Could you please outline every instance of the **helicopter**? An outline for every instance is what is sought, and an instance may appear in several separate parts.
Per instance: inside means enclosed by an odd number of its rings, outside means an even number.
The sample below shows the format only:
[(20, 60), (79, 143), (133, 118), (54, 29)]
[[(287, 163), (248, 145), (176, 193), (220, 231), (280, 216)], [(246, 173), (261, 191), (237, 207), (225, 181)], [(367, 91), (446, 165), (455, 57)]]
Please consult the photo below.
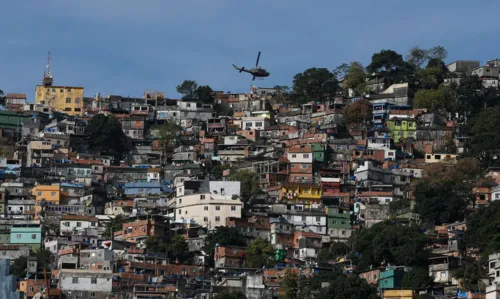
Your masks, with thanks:
[(254, 81), (256, 77), (261, 77), (259, 78), (267, 77), (271, 74), (270, 73), (264, 69), (258, 66), (260, 58), (261, 52), (259, 50), (256, 62), (256, 67), (249, 70), (246, 70), (245, 67), (239, 68), (234, 64), (233, 63), (233, 67), (241, 73), (241, 72), (245, 72), (249, 73), (253, 75), (252, 81)]

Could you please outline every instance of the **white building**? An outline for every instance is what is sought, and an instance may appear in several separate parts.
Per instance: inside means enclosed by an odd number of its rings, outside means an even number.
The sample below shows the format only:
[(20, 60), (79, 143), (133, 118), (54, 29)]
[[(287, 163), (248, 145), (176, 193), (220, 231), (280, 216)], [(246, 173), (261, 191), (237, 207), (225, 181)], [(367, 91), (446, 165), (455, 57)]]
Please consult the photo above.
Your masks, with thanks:
[(59, 289), (65, 294), (67, 298), (106, 298), (112, 290), (112, 278), (113, 274), (111, 270), (107, 271), (103, 270), (92, 270), (70, 269), (66, 269), (62, 268), (59, 273)]
[(254, 130), (252, 129), (259, 130), (263, 130), (268, 127), (269, 127), (270, 123), (269, 119), (265, 117), (243, 117), (242, 120), (242, 129), (245, 130)]
[(77, 231), (83, 231), (87, 229), (98, 229), (98, 219), (94, 217), (89, 216), (71, 215), (62, 215), (60, 222), (60, 233), (69, 233)]
[(288, 214), (284, 216), (290, 224), (294, 225), (294, 230), (297, 231), (312, 232), (320, 234), (327, 234), (327, 219), (326, 214), (322, 213), (308, 212), (294, 212), (297, 214)]
[(175, 221), (180, 223), (188, 219), (194, 220), (198, 224), (206, 227), (209, 229), (213, 229), (218, 226), (225, 226), (227, 217), (241, 218), (241, 213), (243, 205), (240, 199), (240, 182), (224, 181), (184, 181), (182, 185), (178, 186), (176, 190), (177, 196), (175, 199)]

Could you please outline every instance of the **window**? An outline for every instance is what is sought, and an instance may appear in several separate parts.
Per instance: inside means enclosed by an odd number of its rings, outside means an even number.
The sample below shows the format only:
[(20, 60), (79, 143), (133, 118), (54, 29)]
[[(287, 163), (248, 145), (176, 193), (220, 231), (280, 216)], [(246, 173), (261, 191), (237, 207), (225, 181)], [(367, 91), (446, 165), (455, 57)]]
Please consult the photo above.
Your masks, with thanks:
[(56, 196), (56, 192), (51, 192), (51, 196)]
[(306, 216), (302, 216), (302, 221), (306, 221)]
[(74, 284), (78, 283), (78, 277), (73, 277), (72, 280), (73, 285)]
[(205, 199), (205, 195), (200, 195), (200, 199), (203, 200)]
[(182, 214), (182, 210), (180, 208), (178, 211), (179, 216), (180, 215)]
[(34, 292), (34, 288), (31, 284), (29, 287), (29, 292)]
[(187, 209), (185, 212), (185, 215), (189, 214), (188, 213)]
[(96, 296), (96, 292), (92, 291), (91, 293), (90, 291), (90, 296), (91, 298), (95, 298)]
[(490, 264), (490, 268), (495, 268), (496, 264), (496, 262), (491, 262)]
[(292, 154), (292, 158), (296, 158), (296, 154)]
[(22, 235), (20, 234), (16, 234), (16, 239), (21, 239)]
[(220, 206), (216, 206), (215, 209), (216, 211), (220, 211)]
[(208, 222), (208, 217), (204, 217), (203, 221), (206, 222)]
[(441, 159), (441, 155), (435, 155), (435, 157), (434, 155), (435, 159), (440, 160)]
[(263, 122), (256, 122), (255, 125), (257, 127), (262, 127), (263, 126)]
[(76, 226), (79, 227), (81, 227), (81, 225), (82, 227), (81, 222), (77, 222)]
[(92, 226), (96, 226), (96, 222), (91, 222), (90, 226), (91, 225)]
[(97, 284), (97, 278), (91, 278), (91, 284)]
[(32, 234), (31, 237), (31, 239), (36, 239), (37, 237), (37, 235), (36, 234)]
[(207, 211), (209, 210), (208, 206), (204, 206), (204, 210)]
[(179, 204), (182, 204), (182, 198), (179, 198)]
[(219, 222), (220, 220), (220, 216), (216, 216), (215, 219), (216, 222)]
[(303, 154), (303, 158), (309, 158), (309, 154)]
[(231, 206), (231, 211), (236, 211), (236, 206)]
[(431, 155), (427, 155), (426, 157), (427, 159), (431, 159)]
[(317, 216), (316, 219), (317, 222), (320, 222), (321, 218), (320, 216)]
[(72, 108), (71, 107), (67, 107), (63, 110), (66, 111), (72, 111)]
[(71, 98), (67, 97), (69, 98), (66, 98), (66, 103), (69, 104), (71, 103)]
[(485, 200), (486, 198), (487, 197), (483, 194), (480, 194), (479, 196), (480, 200)]
[(307, 169), (308, 167), (308, 165), (306, 164), (301, 164), (301, 168), (303, 169)]
[(81, 112), (81, 108), (75, 108), (74, 111), (77, 112)]
[(38, 196), (42, 196), (42, 192), (38, 192), (37, 194)]

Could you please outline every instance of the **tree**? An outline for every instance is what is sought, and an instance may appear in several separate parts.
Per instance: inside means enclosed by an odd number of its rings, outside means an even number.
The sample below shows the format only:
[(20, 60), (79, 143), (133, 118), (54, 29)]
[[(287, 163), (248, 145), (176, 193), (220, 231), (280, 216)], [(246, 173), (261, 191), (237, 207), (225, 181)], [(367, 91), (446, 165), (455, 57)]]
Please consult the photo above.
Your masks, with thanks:
[(249, 203), (255, 196), (264, 193), (260, 187), (260, 183), (258, 177), (255, 173), (248, 170), (242, 170), (238, 171), (233, 169), (230, 174), (228, 178), (232, 181), (239, 181), (241, 185), (241, 190), (240, 192), (242, 201), (245, 203)]
[(201, 101), (204, 103), (211, 104), (214, 102), (214, 98), (213, 91), (211, 87), (207, 85), (203, 85), (205, 86), (199, 86), (196, 90), (196, 94), (197, 100)]
[(123, 131), (119, 121), (114, 115), (106, 116), (103, 114), (98, 114), (93, 117), (85, 128), (85, 133), (88, 135), (89, 145), (92, 150), (113, 154), (114, 156), (120, 157), (128, 151), (128, 144), (126, 136)]
[(278, 85), (273, 88), (275, 91), (272, 96), (271, 100), (273, 104), (282, 103), (288, 102), (290, 99), (290, 89), (288, 86), (282, 85)]
[(349, 102), (343, 109), (343, 114), (344, 122), (349, 125), (353, 124), (357, 124), (366, 125), (372, 118), (372, 106), (369, 100), (364, 99), (360, 99), (353, 102)]
[(281, 287), (283, 295), (280, 295), (279, 298), (286, 299), (299, 299), (298, 292), (299, 294), (299, 287), (298, 280), (299, 278), (297, 274), (289, 270), (287, 270), (285, 274), (285, 275), (281, 281)]
[(365, 70), (361, 63), (355, 61), (350, 63), (349, 68), (345, 78), (344, 85), (348, 88), (350, 88), (356, 91), (359, 86), (365, 83), (366, 77)]
[(448, 73), (448, 69), (447, 68), (442, 61), (437, 62), (430, 61), (438, 65), (431, 64), (426, 67), (428, 68), (418, 70), (416, 74), (418, 83), (418, 88), (425, 89), (437, 89), (443, 83), (445, 78)]
[(232, 108), (226, 103), (222, 103), (220, 104), (216, 104), (214, 107), (214, 111), (220, 116), (228, 116), (232, 117), (234, 114), (234, 112)]
[(170, 244), (168, 244), (167, 248), (169, 255), (173, 258), (178, 260), (182, 263), (190, 257), (189, 245), (186, 241), (184, 237), (181, 235), (175, 235), (172, 239)]
[(215, 251), (216, 244), (224, 245), (237, 246), (246, 246), (245, 238), (237, 228), (221, 226), (216, 228), (216, 229), (208, 234), (205, 240), (205, 244), (204, 249), (205, 253), (209, 256), (213, 256)]
[(378, 53), (373, 54), (372, 58), (372, 62), (366, 67), (369, 72), (377, 72), (388, 73), (393, 72), (402, 67), (404, 63), (403, 56), (392, 50), (383, 50)]
[(428, 50), (415, 46), (410, 49), (408, 54), (406, 58), (408, 62), (418, 68), (422, 67), (422, 66), (425, 62), (427, 60), (427, 56)]
[(358, 266), (358, 270), (368, 269), (372, 266), (376, 266), (384, 264), (401, 265), (409, 266), (416, 265), (425, 265), (427, 262), (428, 253), (424, 248), (427, 242), (427, 237), (416, 227), (404, 226), (388, 222), (376, 223), (371, 229), (362, 229), (354, 241), (354, 250), (360, 254), (360, 258)]
[(273, 259), (274, 250), (272, 245), (264, 239), (258, 238), (250, 242), (245, 254), (246, 260), (246, 267), (254, 268), (258, 268), (267, 267), (267, 268), (272, 267), (275, 263)]
[(418, 267), (413, 267), (410, 271), (405, 273), (403, 277), (402, 284), (404, 288), (418, 289), (425, 288), (425, 289), (432, 285), (434, 281), (433, 277), (430, 277), (428, 269), (425, 267), (420, 267), (416, 266)]
[(6, 96), (5, 98), (3, 90), (0, 89), (0, 106), (5, 106), (6, 104)]
[(229, 293), (225, 292), (226, 293), (220, 293), (214, 296), (214, 299), (245, 299), (247, 298), (244, 293), (239, 291), (240, 292), (233, 292)]
[(349, 248), (348, 247), (345, 243), (339, 242), (333, 242), (330, 246), (329, 248), (324, 248), (320, 250), (317, 257), (318, 263), (322, 264), (326, 264), (330, 261), (342, 256), (346, 256), (349, 252)]
[(473, 286), (477, 284), (480, 278), (481, 278), (480, 269), (478, 265), (472, 264), (462, 265), (454, 274), (454, 277), (459, 280), (462, 287), (466, 289), (467, 290), (471, 290)]
[(15, 276), (19, 278), (23, 278), (26, 277), (26, 273), (28, 257), (26, 256), (21, 256), (17, 258), (16, 258), (13, 263), (10, 267), (10, 273)]
[(103, 235), (105, 237), (111, 239), (114, 232), (117, 232), (123, 230), (123, 223), (125, 223), (130, 220), (129, 219), (124, 217), (121, 215), (117, 215), (117, 216), (111, 219), (106, 225), (106, 229)]
[(446, 86), (442, 85), (436, 90), (430, 90), (422, 89), (418, 91), (415, 95), (415, 108), (427, 108), (433, 111), (444, 110), (450, 112), (454, 111), (455, 107), (455, 93), (453, 89)]
[(469, 154), (479, 159), (484, 166), (490, 166), (498, 163), (498, 158), (500, 154), (500, 149), (497, 144), (500, 144), (500, 132), (498, 129), (500, 126), (500, 107), (485, 108), (475, 117), (471, 121), (467, 130), (470, 136), (470, 142), (467, 143)]
[(486, 207), (481, 208), (477, 212), (470, 215), (467, 219), (466, 223), (467, 229), (464, 234), (464, 246), (468, 248), (482, 249), (482, 255), (481, 262), (483, 263), (487, 262), (489, 254), (500, 251), (500, 201), (493, 201)]
[(293, 90), (298, 98), (303, 102), (311, 101), (324, 102), (325, 100), (333, 98), (338, 88), (338, 82), (334, 74), (325, 68), (310, 68), (303, 72), (295, 75), (293, 79)]
[(441, 46), (436, 46), (432, 48), (428, 49), (423, 49), (417, 46), (411, 48), (406, 58), (408, 62), (414, 66), (418, 69), (422, 67), (422, 65), (426, 62), (434, 59), (443, 61), (447, 56), (447, 52), (445, 48)]
[(466, 210), (469, 205), (473, 203), (474, 198), (470, 181), (478, 178), (481, 173), (481, 169), (477, 160), (470, 158), (459, 159), (455, 167), (441, 163), (437, 163), (427, 166), (424, 170), (425, 175), (415, 186), (415, 193), (416, 201), (415, 212), (420, 214), (421, 219), (432, 221), (436, 224), (447, 223), (458, 221), (462, 221), (466, 215)]
[(180, 136), (182, 131), (182, 127), (173, 120), (167, 120), (161, 127), (159, 131), (158, 136), (159, 145), (162, 155), (164, 163), (166, 163), (167, 159), (171, 158), (175, 148), (180, 144)]
[(192, 80), (186, 80), (176, 87), (176, 89), (178, 93), (182, 94), (182, 100), (193, 101), (199, 100), (198, 99), (198, 85), (196, 81)]

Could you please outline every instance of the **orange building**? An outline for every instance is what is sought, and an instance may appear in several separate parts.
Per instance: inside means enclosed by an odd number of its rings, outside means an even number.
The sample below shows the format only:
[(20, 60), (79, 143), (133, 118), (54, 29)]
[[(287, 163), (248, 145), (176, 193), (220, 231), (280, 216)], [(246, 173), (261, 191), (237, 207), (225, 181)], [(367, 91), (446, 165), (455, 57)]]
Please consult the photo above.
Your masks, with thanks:
[(41, 210), (42, 204), (51, 205), (60, 205), (61, 189), (60, 185), (38, 185), (32, 188), (32, 195), (35, 196), (36, 200), (35, 215), (35, 219), (38, 219), (38, 216)]

